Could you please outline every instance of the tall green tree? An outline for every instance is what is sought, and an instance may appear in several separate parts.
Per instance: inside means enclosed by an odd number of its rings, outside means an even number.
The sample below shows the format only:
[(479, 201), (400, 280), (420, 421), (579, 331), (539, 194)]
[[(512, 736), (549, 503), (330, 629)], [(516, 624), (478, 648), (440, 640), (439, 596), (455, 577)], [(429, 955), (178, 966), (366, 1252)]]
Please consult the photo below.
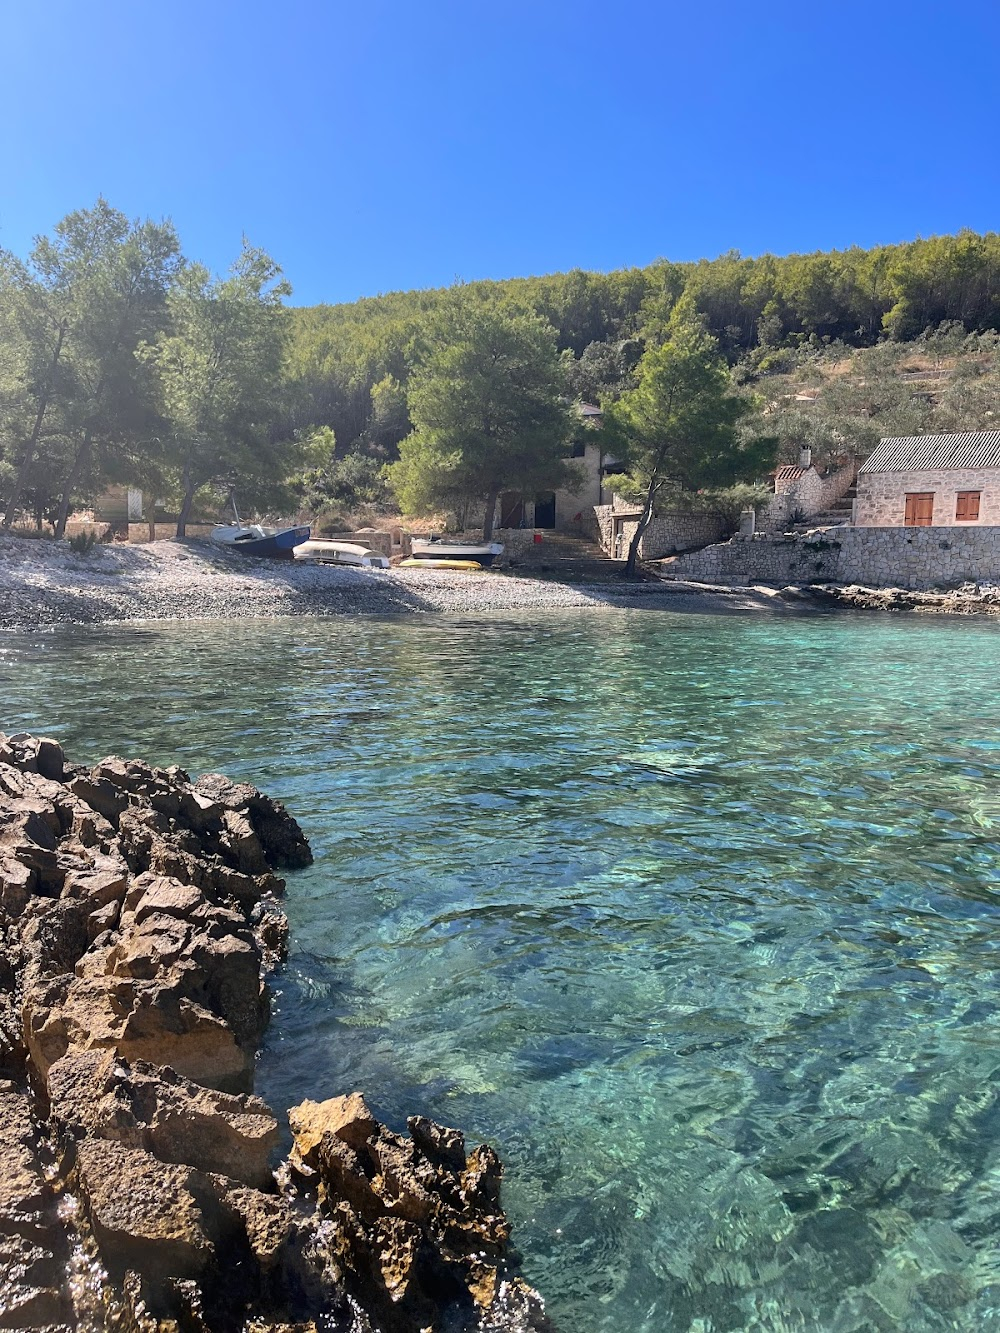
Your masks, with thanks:
[(16, 469), (7, 486), (4, 525), (9, 526), (37, 472), (58, 495), (55, 533), (62, 535), (73, 498), (86, 483), (94, 481), (95, 450), (99, 454), (97, 471), (118, 461), (126, 444), (142, 434), (149, 423), (149, 392), (135, 354), (139, 342), (154, 336), (166, 318), (165, 294), (179, 259), (179, 247), (172, 224), (132, 220), (100, 199), (93, 208), (72, 212), (56, 225), (51, 237), (38, 237), (25, 264), (6, 254), (0, 260), (0, 317), (8, 360), (17, 368), (5, 394), (0, 387), (9, 452), (16, 455)]
[(0, 492), (6, 497), (2, 525), (9, 529), (29, 490), (38, 491), (37, 483), (46, 476), (50, 496), (53, 477), (53, 459), (45, 456), (56, 433), (53, 409), (61, 402), (65, 368), (64, 353), (70, 325), (70, 305), (64, 292), (41, 281), (28, 266), (7, 252), (0, 254), (0, 434), (3, 443), (0, 458)]
[(623, 474), (608, 481), (625, 487), (641, 498), (642, 510), (628, 553), (626, 576), (634, 573), (641, 538), (653, 517), (658, 497), (665, 491), (719, 487), (760, 475), (774, 457), (774, 441), (742, 436), (740, 426), (751, 410), (751, 401), (734, 392), (728, 370), (717, 343), (683, 300), (672, 314), (664, 343), (647, 349), (636, 371), (637, 385), (606, 409), (603, 431), (605, 447), (623, 466)]
[(483, 538), (491, 540), (497, 501), (503, 489), (516, 489), (526, 493), (563, 486), (575, 480), (575, 468), (565, 459), (575, 419), (563, 395), (564, 373), (552, 327), (539, 317), (498, 301), (461, 293), (451, 300), (430, 330), (428, 355), (409, 380), (408, 405), (414, 431), (400, 443), (400, 459), (389, 469), (392, 486), (405, 513), (430, 513), (441, 507), (463, 508), (471, 502), (484, 505)]
[(55, 524), (56, 536), (62, 536), (71, 504), (82, 484), (96, 481), (90, 470), (114, 469), (126, 447), (152, 428), (151, 387), (135, 352), (141, 343), (157, 335), (167, 319), (166, 297), (180, 260), (178, 239), (171, 223), (131, 220), (100, 198), (93, 208), (68, 214), (55, 228), (53, 239), (41, 238), (32, 253), (33, 264), (46, 287), (66, 293), (68, 300), (68, 364), (71, 375), (62, 406), (66, 431), (71, 443)]
[(181, 271), (168, 299), (170, 328), (141, 350), (141, 358), (154, 372), (159, 391), (159, 406), (166, 424), (161, 445), (161, 465), (182, 496), (176, 536), (184, 537), (199, 488), (235, 470), (248, 491), (259, 493), (292, 470), (291, 444), (279, 439), (276, 426), (282, 416), (281, 387), (285, 332), (282, 298), (291, 292), (277, 265), (263, 251), (245, 244), (227, 279), (214, 278), (203, 265), (189, 264)]

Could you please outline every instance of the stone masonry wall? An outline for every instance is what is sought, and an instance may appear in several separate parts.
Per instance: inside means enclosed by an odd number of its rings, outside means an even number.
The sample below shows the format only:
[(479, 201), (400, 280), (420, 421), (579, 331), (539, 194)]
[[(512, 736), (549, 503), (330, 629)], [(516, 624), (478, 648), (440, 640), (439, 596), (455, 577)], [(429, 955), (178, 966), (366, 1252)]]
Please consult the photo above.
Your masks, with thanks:
[(785, 489), (776, 492), (758, 520), (758, 530), (773, 533), (784, 532), (791, 522), (823, 513), (844, 496), (854, 481), (857, 463), (852, 459), (847, 465), (822, 478), (813, 467)]
[[(128, 541), (132, 544), (144, 544), (150, 541), (149, 523), (145, 522), (130, 522), (128, 526)], [(155, 540), (160, 541), (173, 539), (176, 533), (176, 520), (165, 522), (156, 522), (155, 527)], [(186, 527), (186, 533), (189, 538), (205, 538), (210, 537), (214, 524), (200, 524), (188, 523)]]
[[(654, 560), (681, 551), (719, 541), (726, 528), (725, 518), (715, 513), (693, 513), (674, 511), (655, 516), (643, 535), (639, 550), (640, 560)], [(637, 518), (627, 518), (621, 524), (620, 553), (614, 549), (614, 518), (622, 518), (621, 511), (611, 504), (593, 507), (603, 549), (617, 558), (625, 559), (636, 530)]]
[[(982, 527), (1000, 524), (1000, 468), (983, 468), (904, 472), (862, 473), (859, 478), (855, 524), (860, 527), (903, 527), (905, 512), (905, 497), (907, 493), (933, 492), (935, 496), (933, 516), (934, 526)], [(978, 522), (955, 524), (956, 496), (959, 491), (978, 491), (982, 491)]]
[(963, 582), (1000, 582), (1000, 526), (885, 528), (839, 528), (828, 533), (796, 538), (757, 534), (752, 537), (741, 537), (672, 559), (668, 571), (678, 577), (707, 582), (738, 580), (783, 584), (809, 582), (835, 582), (923, 590)]

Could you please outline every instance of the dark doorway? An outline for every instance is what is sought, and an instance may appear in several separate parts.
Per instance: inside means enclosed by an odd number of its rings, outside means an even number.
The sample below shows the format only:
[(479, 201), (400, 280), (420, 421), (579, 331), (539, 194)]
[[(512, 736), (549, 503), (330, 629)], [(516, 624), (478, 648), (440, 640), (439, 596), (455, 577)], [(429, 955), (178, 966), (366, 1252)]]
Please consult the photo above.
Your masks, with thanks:
[(524, 516), (524, 502), (522, 497), (516, 493), (509, 492), (501, 494), (500, 528), (519, 528), (523, 526)]
[(536, 494), (534, 508), (534, 524), (535, 528), (554, 529), (556, 525), (556, 499), (553, 491)]

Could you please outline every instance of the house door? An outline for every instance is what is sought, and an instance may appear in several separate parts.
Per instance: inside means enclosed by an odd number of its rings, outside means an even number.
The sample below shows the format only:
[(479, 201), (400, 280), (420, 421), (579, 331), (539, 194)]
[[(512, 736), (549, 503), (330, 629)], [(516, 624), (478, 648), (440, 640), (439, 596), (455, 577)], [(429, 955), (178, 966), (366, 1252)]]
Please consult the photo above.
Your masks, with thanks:
[(905, 497), (904, 526), (931, 526), (933, 522), (933, 511), (934, 493), (907, 493)]
[(524, 504), (523, 499), (518, 493), (509, 492), (501, 494), (501, 505), (500, 528), (519, 528), (523, 526), (524, 518)]
[(534, 524), (535, 528), (554, 529), (556, 525), (556, 498), (553, 492), (539, 493), (535, 498), (534, 511)]

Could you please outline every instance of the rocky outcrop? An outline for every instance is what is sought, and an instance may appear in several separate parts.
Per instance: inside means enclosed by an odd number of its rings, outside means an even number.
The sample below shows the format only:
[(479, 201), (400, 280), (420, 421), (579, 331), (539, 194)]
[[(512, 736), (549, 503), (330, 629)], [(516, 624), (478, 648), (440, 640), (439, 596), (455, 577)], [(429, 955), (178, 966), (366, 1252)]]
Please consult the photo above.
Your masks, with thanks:
[(295, 1144), (290, 1160), (272, 1171), (279, 1121), (252, 1092), (254, 1060), (270, 1012), (265, 976), (284, 957), (286, 926), (278, 901), (284, 886), (276, 871), (309, 864), (309, 848), (294, 818), (250, 785), (114, 758), (87, 769), (70, 766), (54, 740), (0, 736), (0, 1328), (226, 1331), (231, 1330), (528, 1330), (548, 1327), (540, 1301), (511, 1266), (508, 1227), (499, 1204), (500, 1162), (487, 1146), (468, 1152), (460, 1133), (414, 1116), (404, 1136), (379, 1123), (359, 1094), (306, 1103), (289, 1113)]

